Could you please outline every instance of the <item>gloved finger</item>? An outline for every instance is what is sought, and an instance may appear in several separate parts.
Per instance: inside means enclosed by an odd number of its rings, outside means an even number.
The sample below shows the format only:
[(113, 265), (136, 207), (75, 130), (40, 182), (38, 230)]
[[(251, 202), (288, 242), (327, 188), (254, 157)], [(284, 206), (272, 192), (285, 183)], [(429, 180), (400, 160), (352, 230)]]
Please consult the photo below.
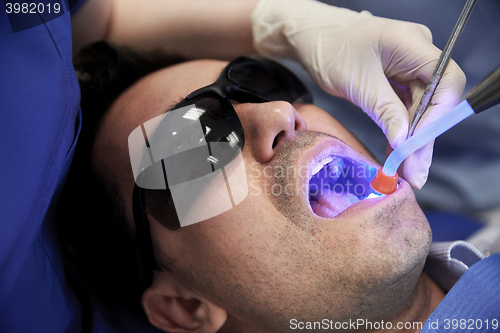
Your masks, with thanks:
[(417, 109), (421, 99), (425, 91), (427, 84), (420, 80), (414, 80), (409, 83), (410, 94), (412, 97), (412, 103), (410, 107), (408, 108), (409, 112), (409, 118), (411, 122), (417, 110)]
[[(405, 58), (401, 60), (394, 65), (389, 65), (388, 76), (393, 80), (401, 84), (409, 86), (413, 99), (413, 106), (410, 110), (410, 117), (412, 118), (423, 92), (433, 74), (441, 53), (440, 49), (429, 43), (412, 45), (405, 53)], [(465, 75), (455, 61), (450, 60), (433, 96), (428, 111), (432, 110), (434, 115), (433, 119), (437, 118), (456, 105), (460, 101), (465, 84)], [(398, 58), (395, 55), (392, 59)], [(440, 106), (435, 109), (434, 106)]]
[(412, 104), (413, 98), (410, 91), (409, 87), (401, 85), (399, 83), (389, 79), (390, 84), (392, 88), (408, 110), (412, 107)]
[[(416, 128), (414, 133), (417, 133), (431, 123), (449, 111), (459, 103), (466, 83), (465, 75), (454, 61), (450, 60), (450, 62), (438, 85), (426, 111)], [(419, 88), (415, 88), (415, 90), (419, 90)]]
[[(428, 41), (423, 32), (422, 43), (414, 40), (406, 42), (392, 40), (391, 43), (403, 43), (404, 47), (398, 47), (394, 54), (384, 55), (390, 60), (386, 66), (386, 72), (388, 77), (397, 82), (407, 86), (413, 81), (420, 81), (427, 85), (433, 74), (439, 58), (442, 52), (441, 50)], [(450, 97), (460, 99), (465, 83), (465, 75), (456, 62), (451, 59), (448, 64), (439, 84), (444, 91), (445, 99)], [(425, 26), (421, 27), (424, 32), (428, 30)], [(417, 25), (412, 28), (419, 28), (420, 26)], [(414, 103), (418, 102), (418, 100), (414, 100)]]
[(362, 87), (360, 92), (361, 96), (367, 96), (368, 100), (361, 106), (365, 112), (371, 116), (372, 118), (382, 130), (386, 136), (391, 146), (395, 148), (401, 144), (406, 138), (408, 131), (409, 120), (407, 108), (393, 88), (381, 69), (378, 73), (372, 70), (367, 79), (362, 83)]
[(411, 28), (416, 29), (412, 35), (412, 38), (401, 39), (401, 35), (398, 35), (394, 38), (386, 38), (386, 42), (382, 46), (382, 60), (386, 62), (385, 66), (387, 76), (392, 79), (404, 85), (413, 80), (421, 80), (427, 83), (431, 77), (441, 53), (441, 50), (434, 45), (428, 38), (419, 33), (419, 25), (412, 25)]
[(434, 140), (433, 140), (427, 144), (423, 147), (405, 159), (405, 160), (400, 168), (400, 176), (408, 182), (409, 182), (413, 189), (421, 189), (426, 182), (428, 177), (429, 169), (432, 159)]

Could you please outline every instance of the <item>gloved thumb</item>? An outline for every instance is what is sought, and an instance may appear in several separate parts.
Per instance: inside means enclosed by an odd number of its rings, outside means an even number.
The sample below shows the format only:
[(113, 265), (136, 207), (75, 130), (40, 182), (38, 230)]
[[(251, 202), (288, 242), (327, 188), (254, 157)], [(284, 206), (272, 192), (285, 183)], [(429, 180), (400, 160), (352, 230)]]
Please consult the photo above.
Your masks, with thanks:
[(420, 190), (426, 182), (428, 177), (429, 170), (432, 160), (434, 140), (433, 140), (406, 158), (399, 171), (399, 176), (406, 180), (407, 182), (411, 184), (412, 188)]

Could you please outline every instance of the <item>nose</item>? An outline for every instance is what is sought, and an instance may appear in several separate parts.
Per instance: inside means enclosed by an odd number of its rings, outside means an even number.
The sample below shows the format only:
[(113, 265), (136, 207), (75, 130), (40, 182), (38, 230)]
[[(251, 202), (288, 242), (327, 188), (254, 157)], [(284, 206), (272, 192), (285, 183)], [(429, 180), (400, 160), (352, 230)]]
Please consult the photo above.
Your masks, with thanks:
[(248, 103), (239, 105), (236, 109), (244, 130), (245, 136), (245, 145), (246, 149), (250, 149), (253, 156), (257, 162), (266, 163), (272, 159), (281, 143), (294, 136), (297, 130), (306, 130), (307, 126), (304, 119), (290, 103), (283, 101), (275, 101), (266, 103), (252, 104)]

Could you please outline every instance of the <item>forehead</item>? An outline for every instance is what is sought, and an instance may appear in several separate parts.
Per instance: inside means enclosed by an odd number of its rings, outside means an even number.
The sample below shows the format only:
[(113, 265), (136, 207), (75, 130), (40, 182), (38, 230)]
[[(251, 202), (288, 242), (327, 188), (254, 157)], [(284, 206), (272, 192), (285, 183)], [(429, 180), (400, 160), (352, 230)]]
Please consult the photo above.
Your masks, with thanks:
[(171, 108), (182, 99), (195, 90), (212, 83), (216, 80), (222, 70), (228, 62), (212, 60), (197, 60), (176, 65), (156, 72), (142, 79), (120, 97), (116, 104), (118, 108), (123, 109), (127, 106), (136, 114), (138, 109), (143, 121), (133, 124), (137, 126), (145, 121), (166, 111), (167, 108)]
[(96, 142), (97, 146), (104, 143), (122, 148), (127, 142), (128, 135), (137, 127), (143, 123), (165, 112), (193, 91), (214, 82), (228, 63), (224, 61), (208, 60), (197, 60), (183, 63), (157, 71), (141, 79), (119, 96), (107, 112), (102, 122)]

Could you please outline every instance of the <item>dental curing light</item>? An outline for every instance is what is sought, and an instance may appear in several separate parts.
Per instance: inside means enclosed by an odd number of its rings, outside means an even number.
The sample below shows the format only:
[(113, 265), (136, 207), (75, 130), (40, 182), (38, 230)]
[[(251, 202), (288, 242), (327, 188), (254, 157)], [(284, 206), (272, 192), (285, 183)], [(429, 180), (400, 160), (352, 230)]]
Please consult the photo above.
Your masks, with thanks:
[(398, 177), (397, 170), (402, 161), (411, 154), (455, 125), (474, 113), (479, 113), (499, 103), (500, 103), (500, 65), (495, 70), (488, 75), (484, 80), (473, 88), (466, 96), (465, 100), (463, 101), (450, 111), (405, 141), (390, 154), (382, 168), (380, 168), (371, 183), (371, 187), (377, 192), (388, 195), (392, 193), (396, 190)]

